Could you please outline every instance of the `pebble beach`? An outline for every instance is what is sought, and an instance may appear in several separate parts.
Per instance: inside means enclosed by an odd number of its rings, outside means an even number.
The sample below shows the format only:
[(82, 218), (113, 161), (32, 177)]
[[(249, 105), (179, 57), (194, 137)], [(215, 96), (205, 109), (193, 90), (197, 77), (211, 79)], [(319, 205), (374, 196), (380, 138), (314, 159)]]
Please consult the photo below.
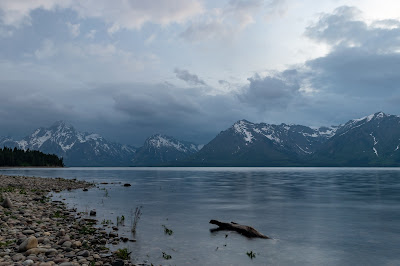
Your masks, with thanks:
[(133, 265), (128, 258), (117, 252), (112, 252), (107, 246), (117, 244), (121, 241), (130, 241), (126, 238), (120, 238), (115, 231), (108, 232), (96, 226), (98, 222), (95, 218), (95, 213), (78, 213), (73, 209), (69, 209), (62, 201), (52, 201), (52, 195), (64, 190), (85, 189), (90, 189), (94, 184), (82, 181), (57, 178), (47, 178), (12, 176), (0, 175), (0, 265), (38, 265), (43, 266), (58, 265), (62, 266), (75, 265)]

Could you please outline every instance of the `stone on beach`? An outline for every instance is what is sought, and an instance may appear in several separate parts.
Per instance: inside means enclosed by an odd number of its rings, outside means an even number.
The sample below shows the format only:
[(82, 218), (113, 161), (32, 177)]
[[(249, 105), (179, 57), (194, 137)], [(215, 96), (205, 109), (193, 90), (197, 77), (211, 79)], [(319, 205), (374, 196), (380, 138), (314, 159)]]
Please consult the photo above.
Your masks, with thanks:
[(4, 208), (12, 208), (12, 204), (10, 199), (7, 197), (5, 197), (3, 202), (2, 205)]
[[(0, 265), (36, 265), (40, 266), (55, 265), (111, 265), (118, 260), (114, 255), (104, 256), (107, 252), (104, 245), (118, 242), (113, 236), (109, 237), (108, 232), (103, 233), (93, 225), (99, 221), (84, 216), (72, 209), (68, 209), (66, 204), (57, 200), (51, 200), (51, 191), (63, 191), (69, 188), (74, 189), (81, 189), (93, 186), (92, 184), (82, 181), (53, 178), (43, 178), (0, 175), (0, 187), (11, 191), (2, 195), (6, 199), (0, 208), (0, 243), (6, 246), (0, 247)], [(130, 261), (125, 261), (124, 265), (132, 265)]]
[(33, 248), (36, 248), (38, 245), (38, 241), (35, 236), (31, 236), (29, 237), (23, 241), (21, 245), (20, 245), (18, 250), (21, 252), (23, 252)]

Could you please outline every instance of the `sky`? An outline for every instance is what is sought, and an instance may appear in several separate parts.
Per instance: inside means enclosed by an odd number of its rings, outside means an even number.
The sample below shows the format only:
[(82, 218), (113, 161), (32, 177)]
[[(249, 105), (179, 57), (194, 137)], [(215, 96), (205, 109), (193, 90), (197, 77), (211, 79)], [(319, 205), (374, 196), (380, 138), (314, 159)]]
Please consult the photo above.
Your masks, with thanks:
[(80, 131), (95, 132), (113, 141), (141, 146), (146, 138), (157, 133), (166, 134), (179, 139), (204, 144), (242, 118), (254, 122), (300, 124), (311, 126), (325, 126), (342, 124), (351, 119), (382, 111), (386, 113), (399, 115), (400, 87), (400, 2), (395, 0), (320, 0), (225, 0), (112, 0), (0, 0), (0, 136), (26, 136), (39, 127), (47, 127), (59, 120), (67, 121)]

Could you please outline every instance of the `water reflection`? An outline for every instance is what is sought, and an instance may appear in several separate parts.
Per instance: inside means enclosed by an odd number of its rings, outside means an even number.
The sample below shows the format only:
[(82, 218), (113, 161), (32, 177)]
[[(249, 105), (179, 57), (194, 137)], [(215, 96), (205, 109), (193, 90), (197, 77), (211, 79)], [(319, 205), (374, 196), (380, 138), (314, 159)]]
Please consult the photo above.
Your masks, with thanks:
[[(129, 182), (133, 187), (125, 188), (118, 184), (103, 185), (86, 193), (80, 191), (66, 192), (58, 196), (67, 198), (69, 203), (77, 206), (82, 210), (96, 208), (100, 219), (109, 219), (116, 222), (116, 216), (125, 215), (129, 226), (130, 211), (139, 205), (143, 205), (143, 216), (138, 225), (137, 242), (128, 245), (138, 262), (147, 261), (155, 264), (236, 265), (354, 265), (400, 264), (398, 252), (400, 227), (400, 171), (396, 169), (357, 168), (153, 168), (67, 168), (63, 169), (23, 169), (1, 170), (2, 174), (15, 174), (35, 176), (75, 178), (98, 182)], [(232, 221), (251, 225), (271, 237), (275, 240), (249, 240), (235, 233), (224, 232), (210, 233), (209, 219)], [(163, 233), (163, 224), (175, 232), (169, 237)], [(250, 260), (245, 253), (251, 250), (256, 252), (256, 259)], [(173, 258), (167, 261), (162, 258), (162, 251), (170, 254)], [(129, 227), (120, 229), (119, 234), (129, 234)], [(108, 198), (102, 189), (108, 189)]]

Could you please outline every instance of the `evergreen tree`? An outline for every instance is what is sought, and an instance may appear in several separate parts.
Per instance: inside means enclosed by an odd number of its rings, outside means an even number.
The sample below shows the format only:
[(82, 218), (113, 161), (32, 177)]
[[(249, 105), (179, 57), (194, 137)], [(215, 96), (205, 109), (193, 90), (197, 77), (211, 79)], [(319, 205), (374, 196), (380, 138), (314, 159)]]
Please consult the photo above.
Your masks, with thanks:
[(33, 151), (29, 150), (25, 151), (21, 149), (13, 148), (15, 149), (4, 147), (2, 150), (0, 147), (0, 166), (36, 166), (59, 167), (64, 167), (63, 159), (54, 154), (45, 154), (41, 152), (37, 151)]

